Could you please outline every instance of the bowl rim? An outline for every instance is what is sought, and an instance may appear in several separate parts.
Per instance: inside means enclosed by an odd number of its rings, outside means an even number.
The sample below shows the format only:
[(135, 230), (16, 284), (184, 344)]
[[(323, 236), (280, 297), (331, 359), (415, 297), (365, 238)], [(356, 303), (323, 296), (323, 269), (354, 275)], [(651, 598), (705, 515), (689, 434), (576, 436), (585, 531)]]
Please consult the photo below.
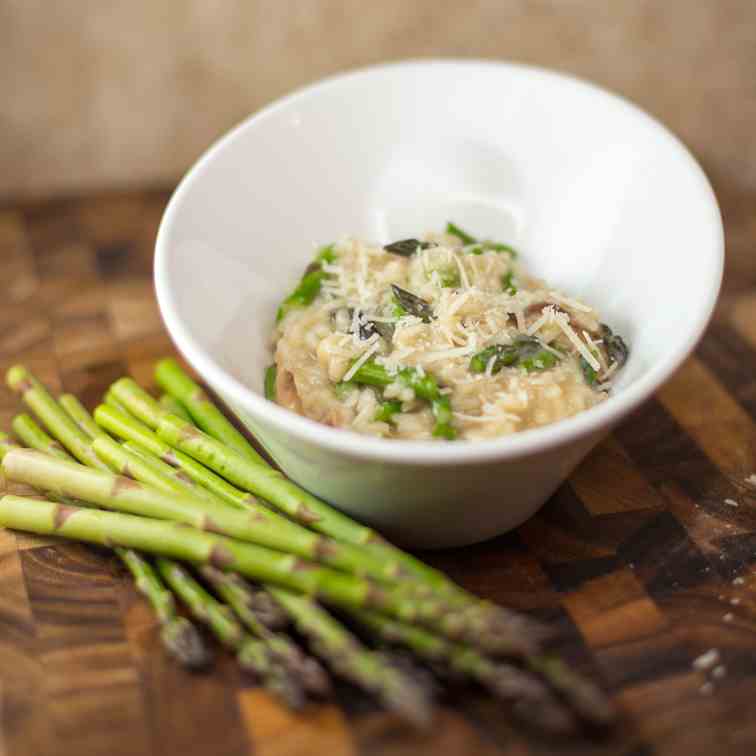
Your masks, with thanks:
[[(702, 168), (682, 141), (658, 120), (624, 97), (576, 76), (533, 65), (500, 60), (442, 58), (405, 60), (368, 66), (338, 73), (297, 89), (250, 115), (211, 144), (181, 179), (166, 207), (159, 227), (155, 248), (154, 279), (159, 309), (168, 331), (177, 348), (197, 372), (220, 394), (255, 418), (301, 440), (353, 458), (403, 465), (457, 466), (515, 459), (576, 441), (589, 435), (607, 431), (651, 396), (689, 356), (702, 336), (713, 314), (721, 286), (724, 264), (724, 232), (720, 210), (711, 185)], [(301, 98), (313, 96), (351, 80), (403, 69), (445, 67), (455, 67), (507, 69), (529, 75), (551, 78), (603, 98), (609, 98), (664, 136), (690, 170), (690, 180), (697, 182), (709, 205), (710, 221), (716, 238), (711, 250), (715, 271), (705, 298), (700, 300), (683, 339), (661, 360), (619, 394), (570, 418), (548, 425), (497, 438), (448, 444), (435, 441), (398, 441), (363, 435), (349, 430), (331, 428), (279, 406), (253, 391), (218, 365), (191, 333), (179, 317), (168, 275), (169, 236), (183, 199), (216, 155), (228, 148), (249, 128)]]

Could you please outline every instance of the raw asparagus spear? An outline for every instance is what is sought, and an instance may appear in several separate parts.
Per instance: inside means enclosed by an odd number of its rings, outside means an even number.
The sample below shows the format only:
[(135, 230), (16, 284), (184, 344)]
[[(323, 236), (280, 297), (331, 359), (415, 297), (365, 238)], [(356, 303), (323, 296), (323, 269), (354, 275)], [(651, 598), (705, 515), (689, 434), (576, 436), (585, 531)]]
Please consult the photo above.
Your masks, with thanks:
[(247, 582), (234, 573), (227, 573), (210, 565), (206, 565), (200, 568), (200, 574), (235, 613), (239, 619), (254, 636), (262, 640), (274, 658), (287, 667), (294, 676), (301, 681), (305, 691), (318, 696), (325, 696), (330, 690), (330, 681), (326, 672), (314, 658), (306, 655), (298, 646), (285, 635), (273, 633), (266, 625), (261, 622), (255, 607), (255, 592)]
[(371, 359), (361, 365), (351, 379), (354, 383), (363, 384), (384, 388), (398, 381), (413, 390), (418, 397), (429, 402), (436, 422), (433, 431), (433, 435), (451, 440), (457, 436), (452, 424), (452, 411), (448, 396), (442, 395), (435, 379), (429, 374), (425, 373), (421, 374), (414, 368), (409, 367), (401, 370), (395, 375), (391, 374), (382, 366)]
[[(110, 546), (119, 545), (198, 564), (210, 564), (228, 571), (233, 571), (267, 584), (274, 584), (317, 597), (345, 609), (369, 607), (405, 620), (422, 622), (448, 633), (447, 616), (442, 603), (408, 599), (396, 589), (379, 589), (373, 583), (305, 561), (295, 556), (165, 520), (152, 520), (149, 509), (129, 506), (132, 511), (140, 511), (140, 516), (68, 506), (7, 495), (0, 524), (36, 533), (51, 534)], [(32, 454), (54, 467), (68, 464), (23, 449), (9, 451), (3, 462), (3, 469), (11, 480), (34, 479), (42, 489), (58, 489), (58, 482), (36, 463), (40, 475), (27, 475)], [(105, 498), (110, 505), (121, 505), (128, 494), (145, 487), (127, 478), (118, 478), (119, 483), (112, 495)], [(67, 468), (64, 478), (71, 473)]]
[(547, 686), (537, 678), (512, 665), (493, 661), (469, 647), (451, 642), (420, 628), (409, 625), (370, 611), (355, 611), (352, 615), (383, 641), (408, 647), (414, 654), (459, 676), (475, 680), (497, 697), (512, 703), (513, 713), (524, 723), (553, 734), (567, 734), (575, 731), (577, 723), (570, 710), (556, 699)]
[(95, 422), (91, 415), (78, 399), (77, 397), (71, 394), (64, 394), (58, 397), (59, 404), (85, 435), (91, 439), (102, 437), (107, 435)]
[(239, 490), (203, 465), (162, 441), (150, 428), (128, 412), (124, 406), (122, 411), (111, 403), (97, 407), (94, 414), (95, 421), (111, 434), (135, 444), (159, 459), (182, 471), (194, 482), (208, 489), (214, 494), (228, 503), (242, 509), (248, 509), (257, 502), (251, 493)]
[[(206, 667), (211, 659), (210, 653), (194, 625), (176, 614), (172, 596), (163, 585), (150, 564), (133, 550), (115, 546), (115, 552), (134, 577), (137, 589), (142, 593), (152, 606), (161, 625), (161, 639), (166, 650), (182, 665), (192, 669), (200, 669)], [(59, 458), (71, 459), (67, 452), (27, 415), (19, 415), (13, 420), (13, 425), (22, 440), (29, 445)], [(0, 459), (9, 451), (20, 447), (11, 443), (5, 434), (0, 433)], [(77, 505), (81, 502), (64, 500), (64, 504)]]
[(9, 387), (22, 396), (23, 400), (33, 411), (50, 431), (71, 453), (75, 457), (84, 464), (89, 464), (100, 468), (104, 466), (90, 448), (88, 437), (63, 410), (43, 385), (24, 366), (16, 365), (9, 369), (6, 376)]
[(179, 401), (169, 394), (165, 393), (159, 397), (159, 404), (165, 411), (178, 416), (187, 421), (191, 421), (192, 419), (188, 411)]
[(44, 452), (61, 459), (71, 460), (72, 458), (58, 441), (52, 438), (27, 414), (21, 413), (13, 418), (11, 426), (17, 437), (25, 444), (29, 447)]
[(134, 550), (116, 547), (116, 552), (133, 576), (135, 585), (152, 606), (161, 625), (161, 639), (167, 651), (184, 666), (198, 669), (205, 668), (211, 660), (210, 652), (196, 628), (191, 622), (177, 614), (174, 596), (163, 584), (151, 564)]
[(422, 725), (430, 724), (431, 711), (428, 693), (422, 686), (413, 683), (406, 675), (386, 662), (382, 656), (365, 648), (346, 628), (318, 605), (314, 600), (285, 589), (272, 588), (271, 592), (293, 619), (298, 630), (308, 638), (315, 652), (328, 663), (337, 674), (372, 692), (388, 708), (402, 714), (415, 723)]
[(197, 620), (207, 625), (222, 644), (235, 651), (241, 668), (250, 673), (268, 689), (280, 696), (290, 708), (297, 710), (304, 706), (305, 696), (301, 685), (288, 668), (278, 662), (270, 652), (265, 643), (245, 633), (229, 608), (219, 602), (200, 585), (182, 565), (159, 556), (155, 562), (163, 579), (184, 602)]
[(121, 442), (120, 446), (130, 455), (139, 458), (143, 464), (151, 469), (154, 475), (159, 475), (167, 477), (180, 486), (182, 491), (187, 491), (197, 497), (208, 500), (224, 502), (209, 491), (193, 481), (180, 470), (173, 467), (136, 445), (129, 442)]
[(267, 464), (242, 434), (231, 424), (210, 399), (204, 390), (186, 374), (177, 362), (171, 358), (165, 358), (157, 363), (155, 370), (155, 380), (161, 388), (187, 408), (193, 422), (200, 428), (207, 433), (243, 455), (262, 464)]

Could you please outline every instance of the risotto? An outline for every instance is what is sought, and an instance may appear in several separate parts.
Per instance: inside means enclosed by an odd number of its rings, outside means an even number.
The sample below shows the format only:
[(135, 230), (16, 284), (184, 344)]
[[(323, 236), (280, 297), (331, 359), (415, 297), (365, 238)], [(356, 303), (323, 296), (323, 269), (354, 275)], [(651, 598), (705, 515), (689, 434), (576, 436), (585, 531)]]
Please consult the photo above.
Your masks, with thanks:
[(444, 233), (430, 233), (419, 239), (407, 239), (382, 247), (349, 238), (321, 249), (292, 294), (286, 298), (279, 309), (274, 337), (275, 361), (266, 374), (266, 395), (281, 405), (324, 424), (380, 437), (402, 439), (481, 439), (501, 436), (562, 420), (603, 401), (629, 352), (623, 340), (601, 321), (592, 306), (559, 293), (528, 274), (510, 245), (478, 240), (450, 223)]

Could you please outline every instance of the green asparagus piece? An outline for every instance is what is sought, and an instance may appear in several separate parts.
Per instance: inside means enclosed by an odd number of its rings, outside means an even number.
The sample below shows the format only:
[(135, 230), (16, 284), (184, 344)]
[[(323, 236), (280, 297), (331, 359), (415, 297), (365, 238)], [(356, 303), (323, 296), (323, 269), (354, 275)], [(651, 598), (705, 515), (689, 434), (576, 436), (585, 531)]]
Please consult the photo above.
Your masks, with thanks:
[(406, 646), (416, 655), (435, 665), (439, 665), (462, 677), (475, 680), (497, 697), (513, 703), (513, 713), (523, 722), (553, 734), (567, 734), (575, 731), (577, 723), (568, 708), (561, 704), (540, 680), (512, 665), (496, 662), (469, 647), (451, 642), (420, 628), (403, 623), (370, 611), (354, 611), (353, 616), (384, 642)]
[(529, 372), (545, 370), (554, 366), (560, 361), (557, 355), (550, 351), (536, 338), (524, 336), (519, 336), (509, 345), (496, 344), (488, 347), (472, 357), (470, 363), (470, 371), (476, 373), (485, 373), (489, 363), (493, 358), (492, 374), (497, 374), (505, 367), (520, 367)]
[(322, 263), (332, 263), (336, 259), (333, 245), (327, 245), (320, 249), (314, 261), (307, 268), (301, 280), (293, 292), (284, 299), (277, 312), (276, 321), (280, 322), (291, 309), (308, 306), (315, 299), (320, 292), (323, 280), (329, 275), (322, 268)]
[(261, 681), (265, 687), (280, 696), (291, 709), (302, 709), (305, 702), (304, 692), (298, 681), (287, 668), (277, 662), (263, 642), (246, 634), (230, 609), (219, 602), (200, 585), (182, 565), (159, 556), (156, 560), (157, 568), (165, 581), (184, 602), (194, 617), (208, 626), (221, 643), (228, 648), (237, 652), (237, 659), (241, 667)]
[(71, 394), (64, 394), (58, 397), (59, 404), (85, 435), (91, 439), (102, 437), (107, 435), (95, 422), (91, 415), (78, 399), (77, 397)]
[(388, 400), (380, 403), (378, 409), (375, 414), (374, 419), (376, 421), (391, 423), (394, 422), (394, 415), (402, 413), (402, 403), (397, 400)]
[(120, 412), (128, 414), (128, 411), (124, 405), (119, 401), (116, 398), (111, 390), (108, 390), (105, 394), (103, 398), (103, 404), (104, 404)]
[(244, 436), (231, 424), (210, 399), (202, 388), (188, 376), (174, 359), (167, 358), (158, 362), (155, 369), (155, 380), (162, 389), (175, 397), (188, 411), (195, 424), (207, 433), (243, 455), (264, 465), (266, 461), (258, 454)]
[[(152, 605), (161, 624), (161, 639), (168, 652), (184, 666), (194, 669), (204, 668), (210, 661), (210, 654), (197, 630), (190, 622), (176, 615), (172, 596), (161, 583), (150, 564), (133, 550), (115, 546), (115, 552), (135, 578), (136, 586)], [(73, 459), (66, 451), (27, 415), (18, 415), (13, 422), (13, 426), (19, 437), (29, 446), (59, 459), (69, 460)], [(71, 506), (81, 506), (82, 502), (61, 496), (62, 503)], [(18, 447), (7, 443), (2, 452)], [(0, 458), (4, 457), (5, 453), (0, 453)]]
[(410, 367), (404, 368), (394, 375), (390, 374), (383, 366), (371, 359), (361, 365), (351, 379), (355, 383), (369, 385), (384, 388), (398, 381), (413, 390), (418, 397), (429, 402), (436, 421), (433, 431), (433, 435), (451, 440), (457, 436), (452, 424), (452, 411), (448, 396), (442, 395), (434, 377), (427, 373), (420, 373), (417, 369)]
[(509, 245), (487, 240), (480, 241), (464, 231), (453, 223), (449, 222), (446, 227), (446, 233), (459, 238), (472, 254), (481, 254), (486, 251), (507, 252), (512, 258), (517, 257), (517, 252)]
[(159, 404), (165, 411), (178, 416), (187, 421), (191, 421), (192, 419), (188, 411), (179, 401), (169, 394), (164, 393), (159, 398)]
[(464, 231), (453, 223), (452, 222), (448, 222), (445, 230), (447, 234), (457, 237), (466, 245), (476, 244), (479, 241), (474, 237)]
[(210, 565), (206, 565), (200, 568), (200, 573), (216, 592), (233, 610), (239, 619), (254, 636), (262, 640), (274, 658), (289, 669), (296, 679), (300, 680), (306, 692), (319, 696), (326, 696), (330, 690), (330, 681), (324, 669), (313, 657), (308, 656), (292, 641), (285, 635), (273, 633), (259, 618), (254, 605), (255, 595), (250, 585), (234, 573), (227, 573)]
[(334, 672), (362, 688), (372, 692), (386, 707), (403, 715), (420, 726), (426, 726), (430, 723), (432, 712), (427, 692), (404, 674), (387, 663), (381, 655), (368, 650), (348, 630), (325, 611), (313, 600), (284, 589), (272, 588), (271, 592), (293, 619), (298, 630), (307, 637), (316, 653), (328, 662)]
[(27, 414), (21, 413), (13, 418), (11, 426), (17, 437), (25, 444), (29, 447), (44, 452), (61, 459), (72, 459), (59, 442), (51, 437)]
[(160, 476), (167, 477), (184, 490), (197, 497), (207, 500), (223, 502), (223, 500), (213, 494), (208, 490), (193, 481), (181, 471), (164, 462), (155, 456), (150, 454), (137, 445), (129, 442), (121, 442), (121, 446), (127, 453), (140, 459), (142, 464), (150, 468), (154, 476)]
[[(236, 571), (254, 580), (277, 585), (307, 594), (348, 610), (354, 608), (372, 608), (410, 622), (426, 623), (442, 632), (456, 630), (439, 601), (408, 599), (396, 589), (378, 587), (372, 582), (307, 562), (295, 556), (165, 520), (153, 520), (148, 507), (141, 508), (128, 505), (133, 510), (141, 510), (140, 516), (61, 505), (53, 502), (6, 496), (0, 509), (0, 525), (42, 534), (54, 535), (112, 546), (119, 545), (198, 564), (211, 564), (227, 571)], [(22, 481), (34, 478), (42, 489), (54, 490), (59, 487), (54, 475), (26, 475), (28, 467), (41, 466), (32, 456), (43, 458), (54, 466), (67, 464), (27, 450), (12, 450), (4, 457), (3, 468), (10, 479)], [(92, 497), (120, 506), (143, 486), (129, 479), (119, 478), (120, 483), (110, 495)]]
[[(276, 391), (277, 369), (276, 364), (271, 364), (266, 369), (264, 375), (264, 394), (267, 399), (276, 402)], [(210, 431), (208, 431), (210, 435), (212, 435), (217, 438), (220, 438)]]
[(251, 509), (257, 501), (251, 493), (239, 490), (203, 465), (164, 442), (146, 425), (138, 420), (125, 409), (121, 411), (111, 404), (97, 406), (94, 415), (96, 422), (111, 434), (136, 445), (142, 449), (186, 474), (192, 481), (204, 487), (229, 504), (241, 509)]
[[(452, 583), (445, 575), (387, 543), (374, 531), (352, 520), (284, 478), (276, 471), (256, 467), (216, 440), (200, 433), (190, 426), (167, 415), (155, 412), (148, 394), (128, 378), (118, 382), (118, 389), (126, 404), (143, 422), (154, 428), (160, 425), (169, 442), (185, 445), (183, 449), (245, 489), (255, 490), (256, 482), (266, 484), (264, 498), (293, 518), (336, 539), (366, 546), (387, 561), (389, 565), (398, 564), (404, 574), (424, 584), (430, 592), (440, 592), (466, 610), (466, 620), (476, 628), (473, 634), (486, 639), (481, 642), (493, 649), (499, 641), (492, 640), (494, 636), (527, 638), (532, 649), (549, 634), (544, 627), (502, 608), (473, 596)], [(190, 403), (195, 385), (186, 375), (179, 381), (168, 381), (163, 373), (165, 387), (185, 404)], [(189, 406), (196, 417), (202, 410)]]
[(24, 401), (33, 411), (56, 438), (82, 463), (100, 467), (104, 467), (91, 450), (88, 437), (63, 410), (43, 385), (23, 366), (17, 365), (10, 368), (7, 373), (7, 383), (10, 388), (21, 395)]
[(211, 662), (211, 655), (201, 636), (193, 624), (177, 614), (174, 596), (163, 584), (151, 564), (135, 551), (130, 549), (116, 548), (117, 553), (133, 576), (136, 587), (150, 603), (161, 624), (161, 640), (170, 654), (186, 667), (200, 669), (205, 668)]

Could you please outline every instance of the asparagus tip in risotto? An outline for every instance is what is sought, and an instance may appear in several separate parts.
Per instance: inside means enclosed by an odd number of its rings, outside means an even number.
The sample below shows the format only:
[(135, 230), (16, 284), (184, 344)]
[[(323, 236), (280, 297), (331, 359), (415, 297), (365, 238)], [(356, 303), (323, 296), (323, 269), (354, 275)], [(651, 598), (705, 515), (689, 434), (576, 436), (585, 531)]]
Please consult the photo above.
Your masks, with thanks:
[(276, 362), (265, 371), (266, 397), (302, 415), (331, 426), (387, 438), (469, 440), (501, 436), (564, 419), (605, 400), (613, 378), (628, 358), (628, 346), (587, 304), (561, 294), (528, 274), (511, 245), (476, 238), (450, 222), (443, 233), (428, 233), (421, 239), (404, 239), (382, 247), (349, 238), (321, 248), (292, 293), (280, 305), (274, 337)]

